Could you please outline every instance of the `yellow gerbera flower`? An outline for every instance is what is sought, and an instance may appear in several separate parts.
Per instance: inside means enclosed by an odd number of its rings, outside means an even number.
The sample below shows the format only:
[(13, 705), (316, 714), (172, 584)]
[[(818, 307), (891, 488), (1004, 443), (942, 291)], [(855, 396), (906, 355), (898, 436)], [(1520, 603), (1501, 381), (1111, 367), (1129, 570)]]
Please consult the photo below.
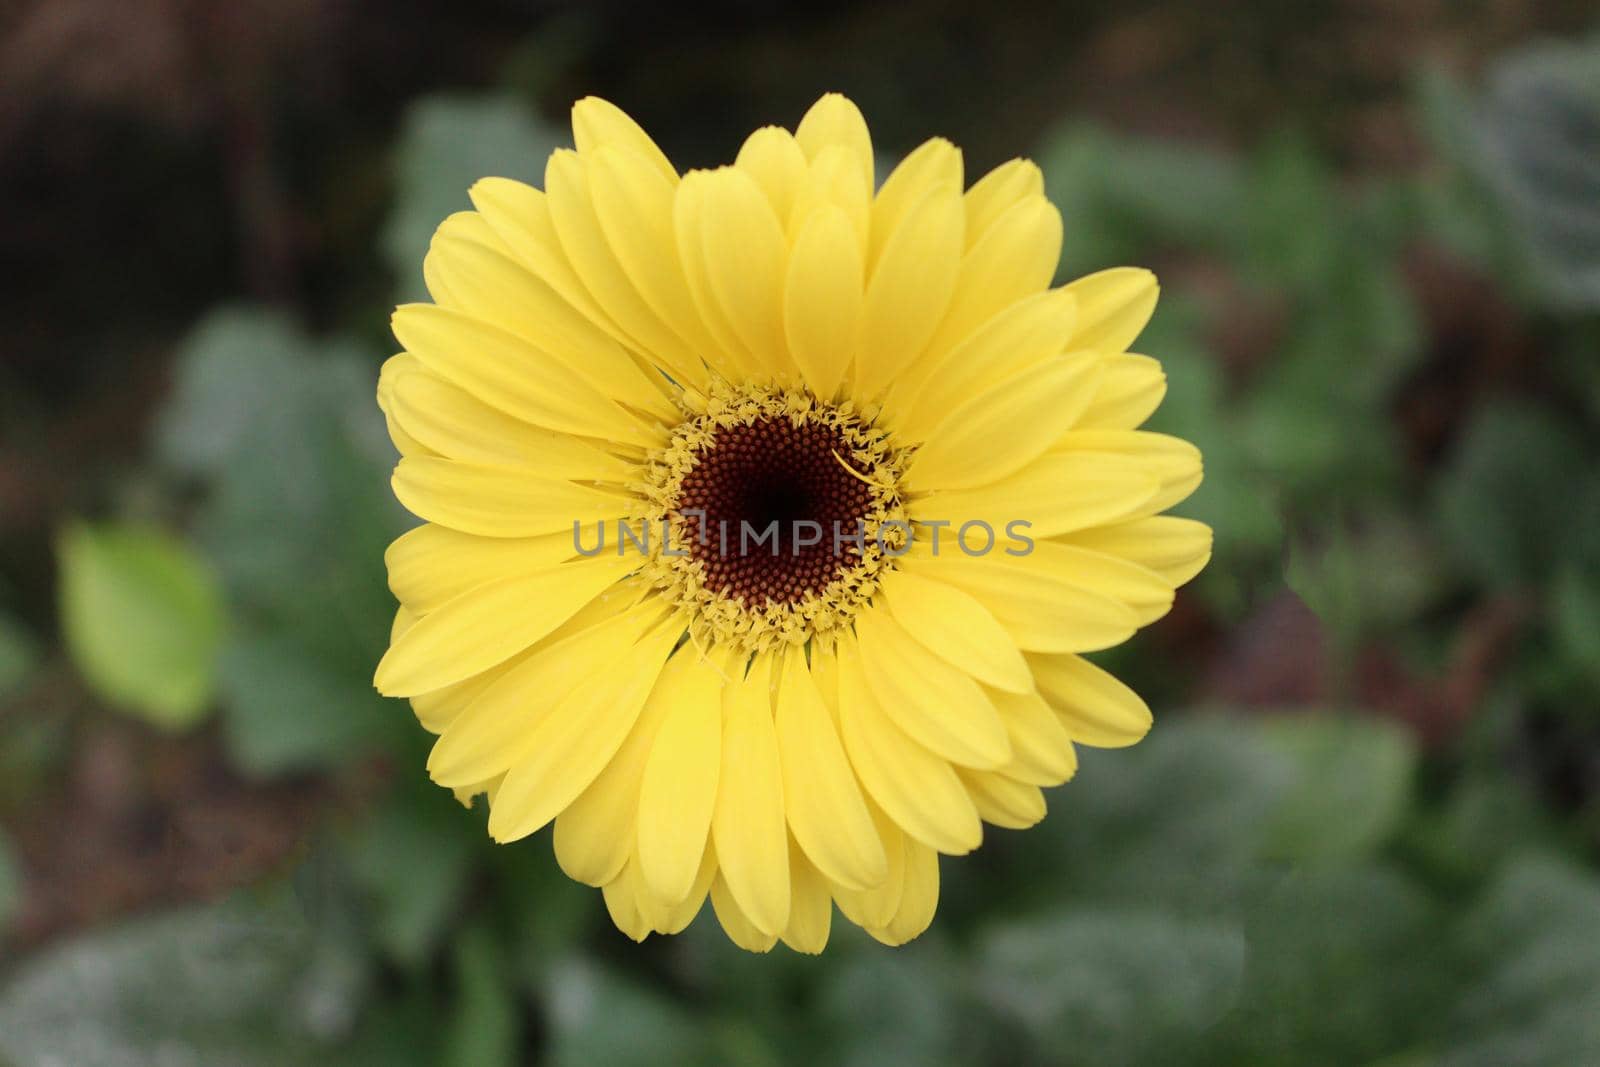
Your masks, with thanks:
[(1120, 747), (1142, 738), (1152, 718), (1141, 698), (1079, 654), (1115, 645), (1160, 616), (1210, 555), (1207, 527), (1160, 514), (1200, 483), (1201, 457), (1189, 443), (1137, 429), (1165, 394), (1159, 364), (1127, 350), (1156, 304), (1156, 282), (1146, 270), (1111, 269), (1052, 290), (1063, 230), (1035, 164), (1014, 159), (965, 189), (959, 149), (935, 138), (908, 155), (877, 190), (869, 129), (850, 100), (828, 94), (798, 124), (755, 131), (730, 166), (680, 175), (652, 140), (615, 106), (591, 97), (573, 108), (575, 148), (551, 155), (543, 188), (487, 177), (470, 190), (475, 209), (444, 220), (423, 266), (434, 303), (399, 307), (392, 326), (405, 351), (386, 362), (377, 393), (400, 453), (394, 492), (425, 524), (397, 539), (386, 559), (400, 610), (375, 683), (384, 694), (410, 698), (423, 727), (438, 735), (427, 770), (464, 800), (487, 793), (491, 836), (513, 842), (553, 822), (556, 859), (572, 878), (601, 888), (614, 922), (632, 938), (682, 930), (709, 897), (725, 931), (743, 948), (822, 950), (834, 907), (883, 942), (901, 944), (928, 927), (939, 895), (939, 857), (977, 848), (983, 822), (1022, 829), (1044, 817), (1042, 790), (1074, 775), (1074, 743)]

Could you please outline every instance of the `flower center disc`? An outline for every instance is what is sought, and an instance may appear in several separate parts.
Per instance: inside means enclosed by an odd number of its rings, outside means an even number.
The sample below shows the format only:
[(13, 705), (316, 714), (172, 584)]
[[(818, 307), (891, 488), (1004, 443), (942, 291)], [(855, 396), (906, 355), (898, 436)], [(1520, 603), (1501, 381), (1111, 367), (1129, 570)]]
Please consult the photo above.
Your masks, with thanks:
[(704, 567), (706, 585), (716, 592), (753, 605), (769, 600), (793, 604), (825, 587), (862, 557), (858, 536), (864, 529), (874, 497), (871, 486), (845, 468), (843, 457), (853, 451), (838, 427), (777, 415), (718, 429), (683, 479), (677, 510), (696, 534), (687, 549)]
[(786, 643), (802, 643), (846, 624), (876, 590), (879, 573), (903, 547), (910, 530), (897, 486), (902, 458), (882, 431), (848, 405), (823, 404), (802, 389), (718, 383), (688, 408), (670, 443), (648, 460), (645, 492), (651, 504), (648, 520), (671, 527), (671, 539), (657, 539), (644, 571), (647, 581), (687, 614), (692, 632), (709, 643), (726, 642), (755, 651)]

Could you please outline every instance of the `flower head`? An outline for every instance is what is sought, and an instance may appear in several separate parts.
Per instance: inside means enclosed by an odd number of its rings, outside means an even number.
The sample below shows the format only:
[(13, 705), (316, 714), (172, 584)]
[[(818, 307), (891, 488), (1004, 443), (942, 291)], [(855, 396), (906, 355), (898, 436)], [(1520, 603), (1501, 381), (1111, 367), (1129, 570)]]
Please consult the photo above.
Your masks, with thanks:
[(1155, 307), (1156, 285), (1148, 271), (1116, 268), (1053, 289), (1063, 230), (1034, 164), (1014, 159), (965, 189), (961, 152), (940, 138), (916, 148), (874, 189), (874, 151), (861, 113), (843, 96), (825, 95), (791, 133), (773, 126), (751, 134), (731, 166), (680, 175), (648, 136), (615, 106), (591, 97), (573, 108), (575, 148), (551, 155), (542, 189), (489, 177), (470, 190), (474, 208), (442, 222), (423, 267), (433, 303), (399, 307), (393, 328), (405, 351), (385, 363), (377, 394), (402, 457), (392, 481), (399, 500), (424, 521), (388, 551), (390, 583), (401, 604), (375, 684), (410, 701), (435, 742), (427, 770), (464, 799), (487, 793), (491, 835), (512, 842), (553, 822), (556, 859), (572, 878), (601, 888), (614, 922), (632, 938), (683, 929), (709, 899), (725, 930), (741, 947), (822, 950), (834, 907), (880, 940), (900, 944), (927, 928), (937, 903), (940, 858), (977, 848), (984, 823), (1022, 829), (1045, 815), (1042, 790), (1074, 775), (1075, 745), (1126, 746), (1147, 732), (1151, 713), (1134, 693), (1084, 658), (1157, 619), (1210, 555), (1205, 526), (1160, 514), (1200, 483), (1200, 454), (1185, 441), (1137, 430), (1165, 393), (1159, 364), (1127, 350)]

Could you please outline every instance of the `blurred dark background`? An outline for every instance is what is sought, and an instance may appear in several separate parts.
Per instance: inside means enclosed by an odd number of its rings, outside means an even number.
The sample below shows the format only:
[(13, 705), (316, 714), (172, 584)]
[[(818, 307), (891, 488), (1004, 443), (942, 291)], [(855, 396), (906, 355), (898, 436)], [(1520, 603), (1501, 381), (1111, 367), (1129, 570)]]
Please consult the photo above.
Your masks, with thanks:
[[(1581, 1065), (1600, 1060), (1600, 57), (1593, 5), (1583, 2), (1044, 3), (380, 4), (355, 0), (8, 0), (0, 15), (0, 774), (0, 1065), (668, 1063)], [(945, 901), (929, 935), (894, 953), (839, 925), (825, 957), (739, 955), (704, 916), (685, 936), (636, 948), (609, 927), (598, 893), (565, 882), (543, 836), (503, 849), (422, 774), (427, 741), (405, 707), (369, 691), (391, 612), (380, 552), (406, 522), (387, 492), (388, 448), (371, 394), (394, 302), (418, 297), (427, 237), (484, 173), (539, 181), (575, 98), (598, 93), (636, 116), (682, 168), (726, 162), (757, 125), (791, 125), (824, 90), (846, 91), (868, 116), (883, 166), (934, 134), (963, 147), (969, 180), (1016, 154), (1038, 159), (1067, 224), (1063, 277), (1128, 262), (1158, 270), (1164, 301), (1139, 349), (1166, 362), (1172, 388), (1153, 425), (1201, 444), (1208, 480), (1186, 510), (1216, 527), (1217, 558), (1164, 621), (1105, 658), (1151, 700), (1158, 727), (1132, 752), (1092, 754), (1033, 832), (993, 831), (978, 855), (943, 864)]]

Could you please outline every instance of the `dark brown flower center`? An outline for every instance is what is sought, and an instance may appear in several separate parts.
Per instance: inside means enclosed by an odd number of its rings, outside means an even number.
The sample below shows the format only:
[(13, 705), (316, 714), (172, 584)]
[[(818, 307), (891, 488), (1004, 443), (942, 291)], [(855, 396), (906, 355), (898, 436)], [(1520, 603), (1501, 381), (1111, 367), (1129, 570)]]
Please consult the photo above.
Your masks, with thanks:
[(684, 474), (676, 509), (690, 535), (689, 554), (704, 566), (707, 587), (752, 606), (771, 601), (790, 604), (822, 589), (862, 557), (857, 537), (873, 502), (873, 488), (847, 470), (842, 459), (852, 454), (839, 429), (816, 421), (797, 422), (781, 415), (760, 418), (745, 424), (719, 427), (710, 443), (696, 453), (694, 465)]

